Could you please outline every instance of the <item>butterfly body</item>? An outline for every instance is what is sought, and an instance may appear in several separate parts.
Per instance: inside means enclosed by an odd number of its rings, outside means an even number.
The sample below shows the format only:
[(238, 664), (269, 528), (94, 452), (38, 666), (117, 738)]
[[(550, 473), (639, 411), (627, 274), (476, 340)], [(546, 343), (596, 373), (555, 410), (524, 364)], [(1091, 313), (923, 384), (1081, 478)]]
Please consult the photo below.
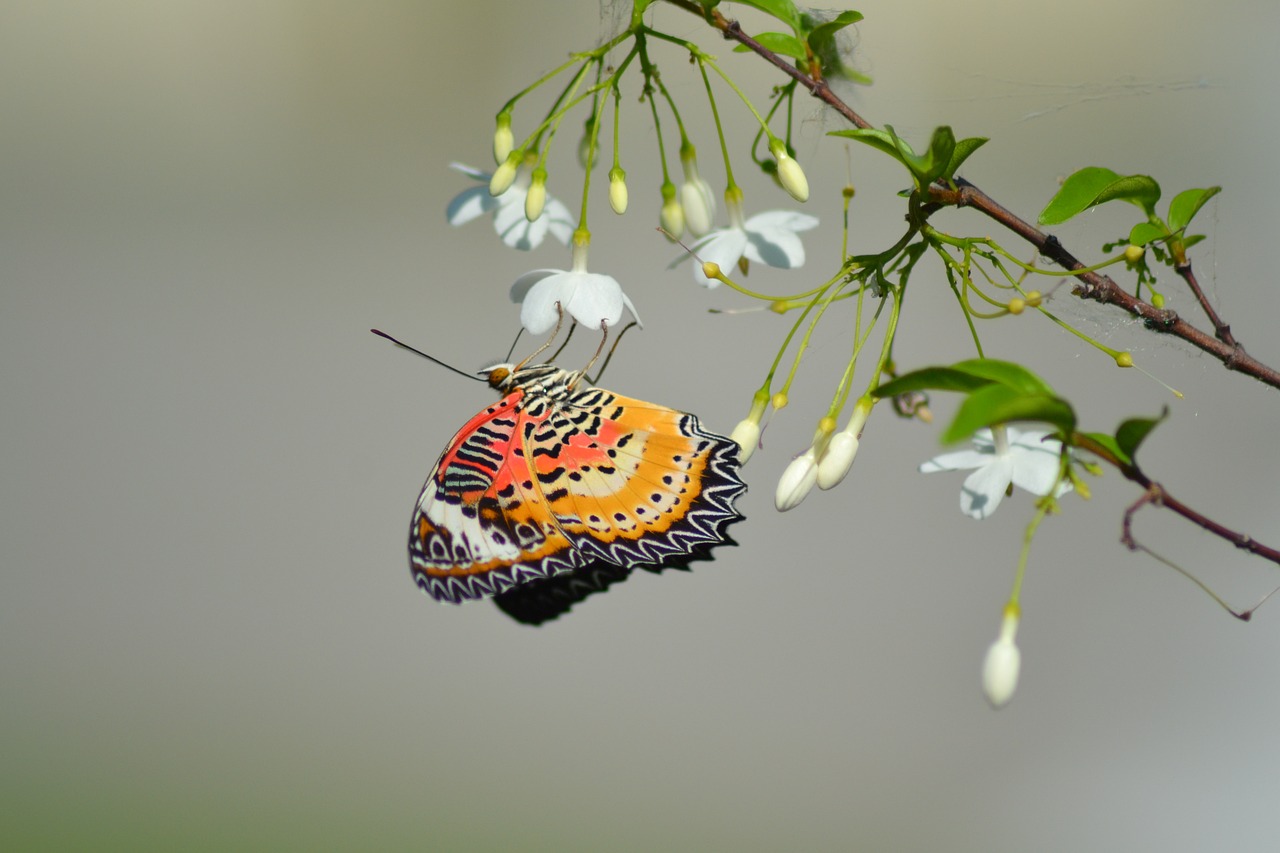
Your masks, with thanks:
[(741, 517), (732, 504), (746, 488), (738, 474), (737, 445), (729, 439), (703, 430), (695, 416), (584, 385), (582, 374), (545, 364), (519, 367), (501, 364), (489, 370), (489, 382), (503, 398), (471, 419), (452, 439), (420, 493), (410, 535), (410, 570), (421, 589), (435, 599), (450, 602), (501, 595), (515, 587), (605, 566), (626, 570), (690, 558), (725, 541), (724, 528)]

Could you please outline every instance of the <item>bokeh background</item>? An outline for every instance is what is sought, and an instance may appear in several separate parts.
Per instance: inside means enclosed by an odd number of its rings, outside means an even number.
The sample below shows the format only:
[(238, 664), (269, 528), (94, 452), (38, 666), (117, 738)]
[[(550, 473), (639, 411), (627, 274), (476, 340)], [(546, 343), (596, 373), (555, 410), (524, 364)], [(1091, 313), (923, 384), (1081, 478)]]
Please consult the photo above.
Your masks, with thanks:
[[(981, 525), (956, 511), (960, 475), (917, 475), (917, 464), (937, 452), (937, 430), (875, 413), (851, 478), (783, 517), (771, 508), (775, 478), (807, 441), (848, 354), (846, 310), (818, 334), (791, 398), (750, 465), (737, 546), (690, 574), (641, 575), (540, 630), (514, 624), (486, 602), (451, 608), (424, 600), (407, 577), (404, 536), (417, 489), (446, 441), (491, 395), (368, 334), (377, 325), (469, 370), (503, 356), (519, 324), (506, 287), (530, 267), (567, 266), (567, 251), (550, 243), (528, 256), (503, 249), (486, 222), (450, 229), (443, 208), (469, 182), (445, 168), (451, 159), (488, 167), (493, 113), (532, 78), (611, 32), (623, 4), (151, 0), (92, 2), (0, 2), (0, 400), (3, 446), (0, 601), (0, 839), (7, 849), (856, 850), (1274, 850), (1280, 779), (1280, 607), (1241, 625), (1175, 572), (1118, 545), (1120, 511), (1137, 493), (1112, 473), (1040, 530), (1024, 595), (1023, 683), (1009, 708), (992, 712), (978, 689), (982, 652), (995, 636), (1031, 503), (1021, 494)], [(1209, 237), (1195, 260), (1203, 282), (1250, 352), (1277, 364), (1274, 235), (1280, 217), (1274, 41), (1280, 9), (1271, 2), (865, 3), (854, 63), (877, 81), (848, 95), (864, 114), (919, 142), (937, 123), (993, 139), (964, 173), (1012, 208), (1034, 217), (1064, 175), (1089, 164), (1154, 175), (1167, 189), (1225, 186), (1196, 223)], [(1107, 431), (1126, 415), (1173, 411), (1145, 451), (1147, 467), (1181, 497), (1273, 545), (1279, 540), (1276, 393), (1065, 294), (1052, 308), (1185, 392), (1181, 401), (1032, 315), (983, 326), (989, 354), (1023, 360), (1078, 403), (1086, 425)], [(695, 411), (726, 432), (745, 412), (787, 322), (773, 314), (708, 315), (749, 303), (727, 290), (699, 291), (659, 234), (651, 122), (632, 84), (624, 125), (633, 210), (619, 220), (596, 195), (592, 267), (619, 275), (647, 324), (622, 344), (604, 384), (623, 393)], [(822, 137), (839, 122), (806, 102), (797, 143), (825, 229), (810, 236), (802, 275), (753, 270), (751, 284), (774, 291), (826, 278), (838, 258), (839, 188), (853, 175), (852, 245), (865, 252), (897, 237), (904, 178), (881, 157)], [(1273, 588), (1276, 570), (1150, 512), (1138, 532), (1242, 607)], [(936, 268), (915, 278), (897, 353), (904, 368), (968, 357), (965, 329)], [(678, 52), (657, 52), (717, 189), (724, 181), (698, 82)], [(761, 105), (776, 78), (675, 10), (659, 10), (657, 24), (708, 46)], [(747, 166), (745, 111), (721, 93), (750, 210), (794, 205)], [(1102, 209), (1055, 233), (1086, 256), (1127, 229), (1129, 211)], [(579, 114), (562, 129), (550, 187), (577, 208)], [(954, 213), (939, 221), (957, 233), (993, 233), (986, 222)], [(1165, 275), (1171, 306), (1197, 316), (1187, 296)], [(594, 342), (576, 340), (563, 361), (585, 361)], [(527, 130), (541, 106), (516, 113)]]

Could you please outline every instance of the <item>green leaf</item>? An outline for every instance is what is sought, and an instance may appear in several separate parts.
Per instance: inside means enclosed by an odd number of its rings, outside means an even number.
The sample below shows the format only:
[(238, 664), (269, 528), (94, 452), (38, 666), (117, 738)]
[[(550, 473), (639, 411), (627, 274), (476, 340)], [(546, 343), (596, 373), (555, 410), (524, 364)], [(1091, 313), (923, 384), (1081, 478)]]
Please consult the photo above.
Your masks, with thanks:
[(1168, 224), (1171, 231), (1176, 232), (1185, 228), (1204, 204), (1221, 191), (1221, 187), (1215, 186), (1204, 189), (1188, 189), (1178, 194), (1170, 203)]
[[(774, 32), (765, 32), (754, 36), (755, 40), (772, 52), (799, 60), (803, 60), (808, 57), (803, 44), (792, 35)], [(734, 52), (748, 52), (750, 48), (740, 44), (734, 48)]]
[(991, 380), (966, 372), (947, 367), (930, 367), (910, 372), (879, 386), (873, 393), (879, 399), (916, 391), (933, 390), (953, 391), (970, 393), (991, 384)]
[(751, 6), (770, 15), (787, 24), (796, 32), (800, 31), (801, 20), (799, 11), (791, 0), (737, 0), (742, 5)]
[(808, 43), (814, 53), (820, 55), (835, 48), (835, 37), (839, 31), (862, 20), (864, 16), (859, 12), (850, 10), (842, 12), (833, 19), (814, 27), (808, 36)]
[(967, 360), (952, 365), (952, 369), (979, 378), (1004, 385), (1027, 395), (1039, 395), (1054, 396), (1053, 389), (1035, 374), (1018, 364), (1001, 360), (984, 358)]
[(956, 142), (950, 161), (941, 176), (950, 181), (960, 166), (968, 157), (989, 140), (984, 137), (969, 137)]
[(1169, 235), (1163, 227), (1150, 222), (1141, 222), (1132, 227), (1129, 237), (1129, 244), (1136, 246), (1144, 246), (1151, 242), (1161, 240)]
[(907, 165), (900, 147), (906, 147), (909, 152), (911, 148), (905, 143), (885, 131), (877, 129), (848, 129), (850, 130), (830, 131), (828, 135), (850, 138), (868, 145), (873, 148), (889, 155), (902, 164)]
[(1100, 167), (1087, 167), (1076, 172), (1067, 178), (1042, 212), (1038, 219), (1039, 224), (1046, 225), (1058, 224), (1067, 221), (1093, 204), (1098, 194), (1109, 184), (1119, 178), (1116, 172)]
[(1104, 433), (1088, 432), (1079, 434), (1099, 445), (1105, 450), (1112, 454), (1117, 460), (1124, 464), (1132, 464), (1132, 460), (1120, 447), (1112, 436)]
[(1188, 237), (1183, 238), (1183, 245), (1184, 249), (1190, 248), (1205, 239), (1205, 235), (1195, 235)]
[(1155, 205), (1161, 194), (1160, 185), (1152, 178), (1145, 175), (1130, 175), (1119, 179), (1105, 187), (1092, 204), (1097, 205), (1113, 200), (1123, 200), (1140, 207), (1149, 216), (1155, 216)]
[(1154, 207), (1160, 196), (1160, 186), (1150, 177), (1143, 175), (1121, 176), (1109, 169), (1098, 167), (1086, 167), (1069, 176), (1038, 218), (1038, 222), (1043, 225), (1059, 224), (1068, 220), (1090, 207), (1112, 200), (1124, 200), (1139, 206), (1150, 216), (1154, 216)]
[(1065, 400), (1051, 395), (1029, 395), (1009, 386), (993, 383), (970, 394), (960, 407), (954, 419), (942, 436), (943, 443), (952, 443), (965, 439), (980, 429), (1003, 423), (1027, 421), (1048, 423), (1064, 433), (1073, 432), (1075, 425), (1074, 411)]
[(1158, 418), (1139, 418), (1124, 420), (1117, 429), (1115, 436), (1116, 444), (1130, 461), (1135, 457), (1138, 449), (1152, 430), (1162, 422), (1169, 414), (1166, 406)]

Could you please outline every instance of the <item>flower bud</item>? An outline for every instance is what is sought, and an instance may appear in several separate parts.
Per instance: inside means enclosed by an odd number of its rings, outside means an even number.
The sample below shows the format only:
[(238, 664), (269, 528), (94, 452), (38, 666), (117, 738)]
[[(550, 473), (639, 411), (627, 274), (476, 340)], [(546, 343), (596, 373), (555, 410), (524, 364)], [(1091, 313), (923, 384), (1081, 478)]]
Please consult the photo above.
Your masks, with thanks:
[(860, 399), (845, 429), (831, 437), (818, 462), (817, 477), (817, 485), (825, 491), (839, 484), (847, 475), (854, 461), (859, 446), (860, 436), (871, 410), (869, 403), (865, 405)]
[(538, 219), (542, 214), (546, 198), (546, 170), (539, 167), (534, 170), (530, 186), (525, 199), (525, 215), (527, 220), (532, 222)]
[(712, 228), (715, 209), (715, 201), (711, 188), (706, 181), (699, 176), (696, 158), (696, 149), (691, 145), (682, 147), (681, 160), (685, 179), (680, 190), (681, 203), (685, 214), (686, 226), (692, 235), (699, 237), (709, 232)]
[(521, 153), (512, 151), (508, 156), (498, 167), (490, 179), (489, 192), (491, 196), (499, 196), (506, 192), (515, 180), (522, 157)]
[(685, 216), (680, 202), (673, 195), (664, 202), (660, 214), (660, 223), (668, 238), (674, 241), (679, 239), (685, 228)]
[(493, 153), (495, 163), (500, 164), (504, 162), (512, 151), (514, 141), (511, 126), (511, 117), (509, 112), (503, 112), (497, 116), (497, 125), (493, 141)]
[(781, 140), (775, 139), (770, 143), (770, 149), (777, 161), (777, 176), (784, 189), (795, 199), (800, 202), (806, 202), (809, 196), (809, 185), (803, 169), (788, 153), (784, 144)]
[(1134, 366), (1134, 361), (1130, 352), (1120, 352), (1115, 358), (1115, 362), (1118, 367), (1125, 368), (1129, 368)]
[(1026, 301), (1020, 297), (1012, 297), (1007, 305), (1007, 309), (1010, 314), (1017, 315), (1021, 314), (1026, 308)]
[(758, 421), (747, 418), (739, 422), (730, 435), (731, 440), (738, 444), (740, 452), (739, 456), (740, 462), (744, 465), (758, 447), (761, 431)]
[(1010, 605), (1006, 609), (998, 639), (989, 647), (984, 662), (982, 680), (984, 693), (993, 707), (1000, 708), (1009, 702), (1015, 692), (1020, 672), (1020, 652), (1014, 641), (1019, 619), (1019, 614), (1016, 605)]
[(779, 481), (775, 495), (775, 505), (778, 511), (785, 512), (799, 505), (812, 489), (817, 479), (816, 450), (811, 446), (806, 452), (792, 461), (784, 471)]
[(628, 203), (628, 189), (625, 181), (626, 173), (621, 167), (614, 167), (609, 173), (609, 195), (610, 205), (616, 214), (621, 215), (625, 213)]
[(1129, 263), (1135, 263), (1142, 259), (1146, 248), (1130, 244), (1126, 248), (1124, 252), (1125, 260)]

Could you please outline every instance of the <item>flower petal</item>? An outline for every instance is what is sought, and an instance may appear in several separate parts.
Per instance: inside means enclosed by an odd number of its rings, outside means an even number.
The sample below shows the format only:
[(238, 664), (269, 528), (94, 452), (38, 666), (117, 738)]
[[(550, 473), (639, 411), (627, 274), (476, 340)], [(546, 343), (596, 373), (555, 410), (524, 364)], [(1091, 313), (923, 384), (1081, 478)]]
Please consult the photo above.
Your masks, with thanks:
[(816, 217), (795, 211), (783, 210), (773, 210), (756, 214), (746, 221), (745, 227), (748, 231), (755, 230), (764, 230), (779, 228), (795, 233), (816, 228), (820, 223)]
[(457, 194), (448, 204), (446, 210), (446, 217), (449, 224), (456, 226), (462, 225), (495, 209), (499, 206), (498, 200), (489, 195), (486, 187), (471, 187)]
[(967, 477), (962, 487), (960, 499), (960, 505), (963, 513), (975, 519), (983, 519), (991, 515), (999, 506), (1012, 479), (1013, 461), (1009, 455), (991, 457), (989, 463), (979, 468)]
[(568, 245), (577, 224), (576, 219), (566, 205), (552, 196), (548, 196), (540, 221), (546, 221), (550, 234), (562, 244)]
[(575, 294), (577, 283), (577, 274), (558, 270), (536, 270), (518, 278), (510, 290), (513, 301), (521, 301), (521, 323), (531, 334), (538, 335), (543, 334), (555, 327), (560, 320), (562, 311), (567, 311), (567, 305)]
[(449, 168), (457, 172), (475, 180), (481, 182), (487, 186), (492, 177), (492, 173), (488, 172), (457, 162), (453, 162), (449, 164)]
[(621, 318), (624, 306), (622, 289), (616, 279), (602, 274), (578, 272), (568, 274), (576, 278), (571, 295), (563, 307), (577, 322), (588, 328), (598, 330), (603, 326), (610, 327), (616, 325)]
[(962, 470), (982, 467), (992, 460), (993, 456), (991, 452), (983, 452), (972, 449), (968, 449), (940, 455), (931, 459), (920, 465), (919, 471), (923, 473), (931, 473), (950, 470)]

